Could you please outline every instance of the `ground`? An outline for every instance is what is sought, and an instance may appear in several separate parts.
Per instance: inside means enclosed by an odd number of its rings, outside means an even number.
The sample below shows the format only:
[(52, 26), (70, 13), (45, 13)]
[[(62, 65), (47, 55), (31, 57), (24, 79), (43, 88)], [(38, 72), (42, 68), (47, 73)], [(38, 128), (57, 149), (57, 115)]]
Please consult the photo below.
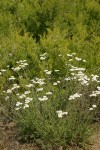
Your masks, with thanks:
[(100, 128), (98, 129), (97, 129), (96, 133), (89, 139), (91, 139), (91, 143), (90, 150), (100, 150)]

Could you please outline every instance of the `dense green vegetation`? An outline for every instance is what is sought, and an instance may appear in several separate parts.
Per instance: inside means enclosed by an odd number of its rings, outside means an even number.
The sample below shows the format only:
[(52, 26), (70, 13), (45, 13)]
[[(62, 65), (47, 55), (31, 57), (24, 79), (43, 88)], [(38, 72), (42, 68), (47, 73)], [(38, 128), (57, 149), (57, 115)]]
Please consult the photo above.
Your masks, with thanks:
[(34, 141), (41, 144), (42, 148), (60, 146), (67, 147), (68, 144), (74, 143), (81, 146), (87, 139), (91, 133), (91, 124), (99, 113), (100, 107), (100, 40), (100, 1), (98, 0), (50, 0), (0, 0), (0, 40), (1, 38), (0, 47), (0, 104), (1, 102), (0, 110), (4, 113), (7, 118), (16, 122), (18, 127), (21, 139), (25, 141)]

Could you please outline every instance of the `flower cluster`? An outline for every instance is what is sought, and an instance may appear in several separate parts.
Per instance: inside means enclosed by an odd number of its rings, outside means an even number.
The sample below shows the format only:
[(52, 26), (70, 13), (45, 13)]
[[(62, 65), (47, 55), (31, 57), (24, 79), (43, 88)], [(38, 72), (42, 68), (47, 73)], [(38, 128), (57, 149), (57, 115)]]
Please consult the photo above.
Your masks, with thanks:
[(40, 56), (40, 60), (45, 60), (47, 57), (47, 53), (42, 54)]
[(67, 115), (69, 113), (67, 112), (62, 112), (62, 110), (60, 110), (56, 111), (56, 112), (58, 116), (58, 118), (62, 118), (62, 117)]
[[(86, 74), (86, 69), (82, 67), (78, 67), (71, 64), (71, 62), (69, 65), (69, 61), (74, 61), (85, 62), (87, 61), (83, 59), (76, 56), (76, 53), (70, 53), (72, 54), (67, 54), (68, 59), (69, 58), (67, 63), (66, 62), (65, 66), (67, 65), (67, 69), (69, 69), (69, 78), (68, 76), (63, 78), (59, 77), (58, 80), (54, 78), (52, 78), (54, 71), (56, 74), (60, 74), (60, 70), (58, 68), (53, 70), (47, 69), (45, 69), (43, 70), (45, 78), (43, 78), (35, 77), (28, 82), (26, 83), (28, 84), (23, 85), (22, 91), (21, 89), (21, 85), (14, 82), (17, 81), (17, 77), (15, 76), (16, 72), (20, 71), (20, 70), (26, 68), (24, 67), (28, 66), (27, 60), (21, 60), (16, 62), (17, 66), (14, 68), (11, 69), (14, 71), (14, 75), (10, 76), (8, 79), (12, 85), (11, 88), (7, 89), (5, 93), (7, 93), (5, 100), (7, 101), (9, 100), (11, 95), (15, 94), (17, 102), (16, 102), (15, 106), (15, 110), (25, 109), (31, 106), (32, 103), (30, 102), (34, 101), (34, 96), (38, 104), (39, 103), (41, 103), (45, 101), (47, 102), (45, 103), (52, 102), (53, 97), (55, 101), (57, 95), (62, 96), (67, 93), (66, 95), (68, 95), (66, 101), (69, 100), (68, 103), (70, 103), (70, 100), (81, 99), (82, 101), (82, 98), (81, 98), (83, 95), (77, 92), (76, 94), (74, 90), (69, 93), (68, 94), (67, 91), (68, 89), (67, 84), (68, 82), (70, 87), (70, 83), (74, 82), (72, 83), (78, 84), (84, 87), (84, 86), (88, 86), (91, 82), (95, 82), (99, 83), (99, 77), (98, 75), (94, 75), (92, 74), (90, 79)], [(93, 97), (93, 96), (95, 97), (98, 95), (100, 95), (100, 87), (98, 86), (97, 85), (97, 90), (92, 91), (92, 93), (88, 96)], [(62, 117), (67, 115), (68, 113), (69, 112), (64, 112), (61, 110), (56, 111), (58, 118), (62, 118)], [(47, 58), (48, 54), (46, 53), (40, 55), (40, 60), (44, 60)], [(65, 93), (63, 91), (60, 95), (61, 88), (60, 85), (61, 87), (64, 83), (66, 89)], [(96, 106), (96, 105), (92, 105), (92, 107), (88, 110), (92, 110), (97, 107)], [(23, 78), (22, 73), (20, 76), (20, 72), (18, 73), (20, 80)], [(7, 71), (3, 69), (1, 71), (0, 69), (0, 73)], [(62, 57), (61, 53), (58, 57)], [(50, 81), (49, 82), (48, 77), (50, 77)], [(52, 73), (52, 76), (48, 76), (51, 75)], [(66, 75), (68, 75), (67, 72)], [(72, 93), (72, 95), (69, 94)], [(60, 97), (59, 100), (61, 99)]]
[(18, 61), (15, 63), (19, 65), (18, 66), (14, 68), (13, 66), (12, 70), (15, 72), (21, 71), (19, 70), (26, 68), (24, 67), (28, 66), (27, 60), (21, 60), (19, 61)]
[(93, 104), (91, 108), (89, 108), (90, 111), (94, 110), (97, 106), (94, 104)]
[(82, 96), (82, 94), (74, 93), (76, 94), (70, 95), (69, 100), (72, 100), (78, 98)]

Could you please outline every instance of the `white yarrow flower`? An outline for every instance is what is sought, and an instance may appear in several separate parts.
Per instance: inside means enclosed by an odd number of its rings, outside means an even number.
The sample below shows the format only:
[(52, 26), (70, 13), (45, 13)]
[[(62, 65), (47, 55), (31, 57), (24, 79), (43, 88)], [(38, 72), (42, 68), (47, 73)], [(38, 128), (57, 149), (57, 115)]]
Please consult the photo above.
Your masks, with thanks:
[(47, 101), (48, 99), (48, 97), (46, 96), (41, 97), (43, 98), (38, 98), (39, 101)]
[(98, 107), (97, 106), (93, 104), (92, 107), (94, 108)]
[(92, 109), (94, 108), (89, 108), (90, 111), (94, 110)]
[(33, 84), (29, 84), (25, 86), (29, 88), (30, 88), (35, 86)]
[(46, 74), (49, 75), (51, 74), (51, 71), (47, 71)]
[(64, 116), (68, 114), (68, 112), (62, 112), (62, 110), (59, 110), (55, 112), (58, 114), (58, 118), (62, 118)]
[(6, 72), (6, 70), (4, 69), (2, 69), (1, 72)]
[(52, 95), (52, 92), (46, 92), (46, 95)]
[(26, 98), (26, 96), (27, 95), (23, 94), (18, 97), (21, 99)]
[(37, 88), (36, 91), (38, 92), (43, 91), (43, 88)]
[(53, 85), (57, 85), (57, 82), (54, 82)]
[(7, 91), (7, 94), (11, 94), (12, 92), (11, 88), (10, 90), (9, 88)]
[(18, 102), (16, 104), (17, 107), (23, 104), (24, 103)]
[(13, 71), (17, 72), (21, 70), (21, 67), (15, 67), (17, 68), (13, 68)]
[(25, 91), (24, 94), (26, 95), (31, 93), (31, 91)]
[(26, 103), (23, 108), (24, 109), (29, 107), (30, 106)]

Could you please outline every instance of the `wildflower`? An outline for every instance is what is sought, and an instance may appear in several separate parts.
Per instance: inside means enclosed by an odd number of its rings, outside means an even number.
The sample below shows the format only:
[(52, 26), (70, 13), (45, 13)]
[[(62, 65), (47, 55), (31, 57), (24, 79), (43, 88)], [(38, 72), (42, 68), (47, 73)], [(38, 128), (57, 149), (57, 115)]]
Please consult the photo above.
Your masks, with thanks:
[(48, 72), (48, 70), (44, 70), (44, 72)]
[(97, 86), (97, 88), (100, 92), (100, 86)]
[(33, 99), (34, 98), (26, 97), (25, 101), (25, 105), (26, 104), (30, 103)]
[(52, 95), (52, 92), (46, 92), (46, 95)]
[(60, 83), (60, 81), (57, 81), (57, 83)]
[(62, 115), (67, 115), (69, 113), (67, 112), (62, 112)]
[(2, 69), (1, 72), (6, 72), (6, 70), (4, 69)]
[(92, 97), (96, 97), (98, 95), (95, 93), (93, 93), (88, 96)]
[(8, 89), (7, 92), (7, 94), (11, 94), (12, 92), (12, 90)]
[(81, 58), (75, 57), (75, 60), (80, 61), (83, 59)]
[(74, 74), (76, 73), (71, 73), (72, 76), (76, 75)]
[(2, 75), (1, 71), (0, 74), (1, 75)]
[(94, 108), (98, 107), (97, 106), (93, 104), (92, 107)]
[(100, 95), (100, 91), (98, 90), (99, 91), (95, 90), (97, 91), (93, 91), (91, 95), (90, 93), (90, 97), (94, 96), (95, 97), (98, 95)]
[(42, 85), (47, 84), (43, 81), (40, 80), (35, 83), (37, 83), (42, 86)]
[(35, 91), (40, 92), (38, 91), (43, 91), (43, 88), (39, 88)]
[(69, 70), (71, 71), (85, 71), (85, 68), (80, 68), (74, 67)]
[(4, 99), (7, 100), (11, 97), (8, 96)]
[(12, 76), (8, 79), (10, 80), (14, 80), (17, 79), (13, 76)]
[(21, 60), (16, 62), (17, 64), (24, 63), (28, 60)]
[(72, 61), (74, 59), (70, 59), (67, 61)]
[(24, 64), (23, 65), (19, 65), (22, 69), (26, 67)]
[(46, 74), (49, 75), (51, 74), (51, 71), (47, 71)]
[(59, 72), (59, 70), (54, 70), (55, 72)]
[(23, 104), (24, 103), (18, 102), (17, 101), (16, 106), (19, 106)]
[(29, 100), (30, 101), (34, 100), (32, 99), (34, 98), (26, 97), (25, 101)]
[(72, 55), (71, 54), (67, 54), (68, 57), (72, 57)]
[(41, 97), (43, 98), (38, 98), (40, 102), (41, 101), (47, 101), (48, 99), (48, 97), (46, 96)]
[(54, 82), (53, 85), (57, 85), (57, 82)]
[(19, 96), (19, 93), (15, 94), (18, 96)]
[(25, 86), (29, 88), (31, 87), (35, 87), (34, 86), (33, 84), (29, 84)]
[(42, 57), (43, 57), (47, 55), (47, 53), (44, 53), (39, 56)]
[(26, 96), (27, 95), (23, 94), (18, 97), (21, 99), (26, 98)]
[(70, 96), (69, 99), (70, 100), (77, 98), (79, 98), (82, 94), (75, 93), (75, 94)]
[(23, 108), (24, 109), (29, 107), (28, 103), (27, 105), (26, 103)]
[(76, 55), (76, 53), (72, 53), (72, 55)]
[(67, 81), (72, 80), (70, 79), (72, 78), (68, 77), (64, 79), (66, 80), (64, 81)]
[(57, 56), (61, 57), (63, 55), (60, 54)]
[(81, 85), (89, 85), (88, 81), (84, 80), (81, 82)]
[(24, 94), (26, 95), (31, 93), (31, 91), (25, 91)]
[(16, 108), (15, 109), (15, 110), (19, 110), (21, 108), (18, 107)]
[(100, 76), (96, 75), (92, 75), (92, 81), (97, 81), (97, 78)]
[(25, 63), (22, 65), (27, 66), (28, 66), (28, 63)]
[(14, 84), (11, 90), (14, 90), (20, 88), (20, 86), (16, 84)]
[(58, 113), (58, 118), (62, 118), (63, 117), (62, 113)]
[(83, 60), (83, 62), (86, 62), (86, 60)]
[(56, 111), (58, 115), (58, 118), (62, 118), (64, 116), (68, 114), (68, 112), (62, 112), (62, 110), (57, 110), (59, 111)]
[(62, 118), (63, 117), (62, 112), (62, 110), (58, 110), (60, 111), (56, 111), (58, 115), (58, 118)]
[(15, 67), (17, 68), (13, 68), (12, 67), (13, 71), (17, 72), (21, 70), (21, 67)]
[(92, 109), (94, 108), (89, 108), (90, 111), (94, 110)]
[(45, 60), (47, 58), (45, 57), (40, 57), (40, 60)]
[(34, 79), (30, 80), (34, 83), (36, 83), (36, 81)]

